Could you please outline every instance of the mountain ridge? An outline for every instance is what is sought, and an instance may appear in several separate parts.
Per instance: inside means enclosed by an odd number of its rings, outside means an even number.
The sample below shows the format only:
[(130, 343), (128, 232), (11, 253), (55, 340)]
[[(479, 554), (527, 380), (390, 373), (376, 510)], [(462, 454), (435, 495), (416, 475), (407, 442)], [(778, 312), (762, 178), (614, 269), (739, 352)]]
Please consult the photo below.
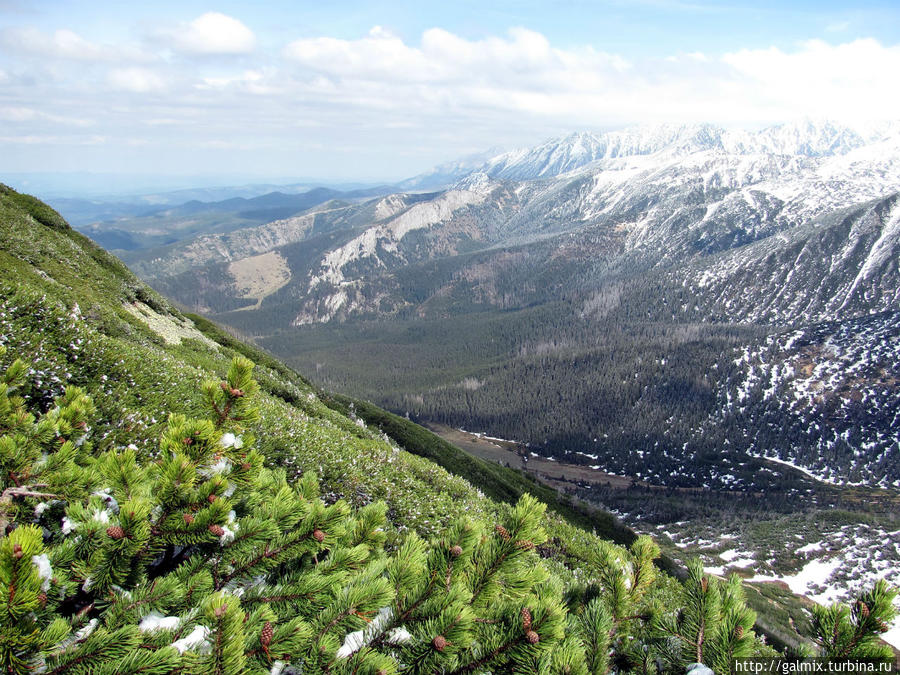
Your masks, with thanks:
[(456, 162), (449, 162), (398, 185), (403, 189), (413, 189), (424, 177), (445, 176), (451, 182), (471, 173), (482, 172), (492, 177), (519, 180), (553, 177), (579, 169), (599, 160), (648, 155), (663, 153), (674, 156), (680, 156), (701, 150), (718, 150), (734, 154), (775, 154), (814, 157), (843, 155), (856, 148), (896, 135), (897, 123), (852, 128), (829, 120), (804, 119), (761, 129), (755, 132), (721, 127), (709, 123), (684, 125), (663, 124), (637, 126), (598, 134), (584, 131), (573, 132), (566, 136), (550, 139), (534, 147), (521, 148), (487, 157), (478, 165), (478, 154)]
[[(487, 368), (478, 357), (461, 354), (463, 370), (455, 381), (427, 367), (436, 381), (425, 387), (412, 375), (397, 374), (372, 390), (351, 389), (356, 395), (373, 395), (393, 410), (462, 426), (532, 443), (548, 456), (568, 450), (603, 456), (606, 471), (643, 472), (645, 478), (688, 484), (721, 481), (726, 472), (697, 467), (683, 476), (678, 469), (689, 452), (713, 452), (701, 429), (712, 413), (679, 403), (675, 391), (691, 391), (695, 401), (712, 406), (731, 380), (712, 376), (691, 384), (686, 364), (677, 385), (657, 384), (649, 374), (657, 367), (635, 360), (633, 376), (656, 392), (642, 429), (629, 412), (648, 403), (642, 390), (628, 388), (623, 398), (603, 388), (616, 402), (613, 417), (597, 416), (588, 391), (561, 393), (562, 384), (534, 384), (542, 396), (582, 409), (564, 428), (550, 419), (573, 415), (561, 410), (536, 412), (548, 427), (516, 428), (517, 402), (505, 384), (507, 378), (536, 373), (527, 360), (540, 353), (568, 373), (562, 361), (570, 350), (592, 379), (604, 380), (592, 331), (653, 336), (647, 350), (663, 335), (699, 370), (728, 369), (730, 341), (755, 340), (757, 335), (888, 311), (896, 301), (900, 280), (895, 262), (900, 252), (897, 207), (900, 184), (900, 128), (895, 123), (863, 134), (832, 124), (807, 122), (750, 133), (699, 125), (613, 132), (601, 144), (595, 135), (573, 135), (493, 163), (495, 171), (565, 172), (521, 181), (473, 169), (448, 189), (430, 193), (397, 193), (358, 204), (341, 204), (253, 228), (203, 236), (163, 256), (131, 259), (137, 271), (167, 294), (256, 338), (285, 355), (305, 350), (291, 335), (330, 334), (328, 325), (426, 326), (457, 317), (505, 331), (525, 321), (521, 340), (500, 340)], [(248, 295), (246, 275), (263, 255), (273, 255), (284, 272), (255, 296)], [(297, 364), (333, 377), (353, 361), (326, 351)], [(487, 394), (507, 408), (493, 417), (465, 412), (467, 400), (488, 408)], [(682, 439), (650, 430), (650, 421), (676, 420)], [(881, 465), (872, 480), (892, 482), (898, 478)], [(735, 430), (732, 447), (751, 452), (750, 444)], [(542, 314), (556, 332), (536, 326), (528, 316)], [(729, 482), (731, 488), (754, 485), (752, 477)], [(601, 419), (616, 431), (603, 443)], [(340, 375), (330, 386), (355, 386)], [(639, 466), (649, 456), (655, 457), (652, 471)], [(366, 337), (365, 346), (394, 338)], [(623, 450), (641, 447), (640, 461)], [(474, 390), (456, 386), (458, 382), (481, 383)], [(881, 448), (900, 432), (892, 427)]]

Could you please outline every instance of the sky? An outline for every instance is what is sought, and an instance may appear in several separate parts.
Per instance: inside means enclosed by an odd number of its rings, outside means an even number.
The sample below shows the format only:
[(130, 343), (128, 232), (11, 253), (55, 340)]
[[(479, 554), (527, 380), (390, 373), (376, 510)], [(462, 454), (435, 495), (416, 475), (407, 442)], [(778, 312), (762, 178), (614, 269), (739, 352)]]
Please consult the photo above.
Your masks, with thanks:
[(435, 164), (490, 149), (528, 146), (574, 131), (602, 132), (636, 124), (705, 122), (753, 129), (806, 117), (858, 124), (897, 117), (900, 109), (900, 4), (895, 1), (811, 2), (672, 0), (335, 1), (280, 0), (252, 3), (222, 0), (137, 3), (96, 0), (0, 0), (0, 177), (32, 172), (93, 175), (100, 181), (132, 176), (168, 176), (186, 186), (203, 180), (282, 181), (297, 178), (325, 181), (391, 182), (423, 172)]

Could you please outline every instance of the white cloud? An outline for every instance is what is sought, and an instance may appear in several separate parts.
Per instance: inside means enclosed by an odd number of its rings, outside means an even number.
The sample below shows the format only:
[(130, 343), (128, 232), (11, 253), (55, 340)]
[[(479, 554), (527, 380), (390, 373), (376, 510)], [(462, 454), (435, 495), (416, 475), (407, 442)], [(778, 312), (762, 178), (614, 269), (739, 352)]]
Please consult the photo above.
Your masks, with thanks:
[(900, 106), (900, 90), (889, 85), (900, 71), (900, 46), (884, 46), (874, 39), (861, 39), (833, 46), (821, 40), (808, 41), (791, 53), (773, 47), (765, 50), (743, 50), (725, 55), (722, 60), (736, 71), (742, 98), (753, 107), (780, 110), (784, 116), (803, 114), (862, 120), (893, 117)]
[(174, 47), (179, 51), (195, 54), (212, 55), (245, 54), (252, 52), (256, 44), (256, 38), (253, 32), (239, 20), (219, 12), (208, 12), (172, 32)]
[(107, 80), (108, 84), (115, 89), (139, 93), (145, 93), (158, 92), (164, 90), (166, 86), (164, 79), (156, 72), (147, 68), (135, 67), (114, 68), (108, 73)]
[(482, 117), (488, 109), (499, 115), (513, 113), (537, 115), (571, 126), (667, 121), (709, 121), (730, 124), (758, 124), (807, 115), (849, 119), (878, 115), (887, 118), (900, 102), (900, 93), (886, 85), (900, 67), (900, 47), (886, 47), (871, 38), (834, 46), (819, 40), (802, 43), (787, 53), (776, 48), (738, 51), (720, 56), (699, 52), (635, 62), (588, 47), (561, 49), (553, 46), (542, 34), (522, 28), (511, 29), (506, 36), (471, 41), (437, 28), (424, 32), (418, 46), (409, 44), (378, 26), (362, 39), (312, 38), (293, 41), (284, 50), (285, 59), (296, 65), (306, 95), (346, 105), (385, 110), (453, 111)]
[(109, 50), (86, 40), (73, 31), (66, 29), (59, 29), (49, 34), (32, 27), (23, 28), (11, 28), (3, 31), (0, 41), (7, 47), (18, 52), (33, 55), (82, 61), (91, 61), (108, 60), (113, 56)]
[(17, 135), (15, 136), (0, 136), (0, 143), (12, 145), (38, 145), (61, 146), (85, 146), (102, 145), (106, 143), (108, 139), (103, 136), (96, 135), (76, 137), (72, 136), (40, 135)]
[(509, 82), (510, 78), (523, 84), (539, 84), (544, 74), (553, 73), (558, 75), (587, 69), (608, 68), (618, 72), (627, 69), (628, 65), (624, 59), (590, 49), (566, 51), (553, 48), (542, 34), (523, 28), (510, 29), (506, 38), (492, 37), (471, 42), (437, 27), (423, 32), (420, 48), (406, 45), (401, 39), (376, 25), (364, 39), (344, 40), (326, 37), (295, 40), (285, 48), (285, 56), (296, 64), (331, 77), (373, 81), (431, 83), (495, 81)]
[(0, 34), (0, 44), (6, 47), (15, 55), (20, 56), (24, 55), (36, 57), (81, 62), (113, 62), (125, 60), (134, 61), (152, 61), (152, 56), (133, 44), (114, 46), (92, 42), (86, 39), (73, 30), (61, 28), (48, 33), (33, 27), (15, 27), (3, 30)]
[(93, 123), (89, 120), (69, 117), (48, 113), (28, 107), (20, 106), (0, 106), (0, 121), (15, 123), (28, 123), (38, 121), (44, 121), (71, 126), (80, 127), (90, 126)]
[(278, 93), (282, 90), (276, 83), (276, 75), (272, 71), (248, 69), (239, 74), (213, 77), (204, 77), (201, 82), (195, 85), (196, 89), (208, 91), (221, 91), (229, 89), (236, 89), (245, 93), (261, 95), (269, 95)]

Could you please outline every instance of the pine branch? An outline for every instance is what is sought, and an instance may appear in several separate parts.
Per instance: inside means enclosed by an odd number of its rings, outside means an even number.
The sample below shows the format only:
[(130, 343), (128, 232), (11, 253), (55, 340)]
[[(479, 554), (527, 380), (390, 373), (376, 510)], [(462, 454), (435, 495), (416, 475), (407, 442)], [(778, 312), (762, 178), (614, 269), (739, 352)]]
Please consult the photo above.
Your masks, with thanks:
[(522, 641), (522, 638), (512, 640), (497, 647), (485, 656), (451, 672), (451, 675), (460, 675), (464, 673), (472, 672), (484, 666)]

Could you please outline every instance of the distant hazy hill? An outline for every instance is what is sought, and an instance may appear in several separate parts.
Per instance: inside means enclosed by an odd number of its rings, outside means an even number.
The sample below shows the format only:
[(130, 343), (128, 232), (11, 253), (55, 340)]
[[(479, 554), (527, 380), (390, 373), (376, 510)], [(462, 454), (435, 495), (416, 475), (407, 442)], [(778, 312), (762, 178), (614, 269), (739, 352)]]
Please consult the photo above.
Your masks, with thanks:
[[(107, 249), (125, 252), (169, 245), (205, 232), (226, 232), (233, 229), (261, 224), (296, 214), (330, 200), (343, 200), (350, 203), (389, 193), (389, 188), (379, 187), (348, 191), (340, 191), (324, 187), (309, 188), (305, 186), (302, 192), (295, 193), (286, 185), (285, 192), (273, 189), (258, 195), (260, 188), (273, 186), (255, 186), (245, 189), (212, 189), (186, 190), (160, 195), (147, 195), (128, 202), (112, 202), (76, 199), (55, 199), (50, 201), (78, 228)], [(209, 200), (220, 193), (230, 194), (245, 192), (255, 196), (233, 196), (219, 200)]]

